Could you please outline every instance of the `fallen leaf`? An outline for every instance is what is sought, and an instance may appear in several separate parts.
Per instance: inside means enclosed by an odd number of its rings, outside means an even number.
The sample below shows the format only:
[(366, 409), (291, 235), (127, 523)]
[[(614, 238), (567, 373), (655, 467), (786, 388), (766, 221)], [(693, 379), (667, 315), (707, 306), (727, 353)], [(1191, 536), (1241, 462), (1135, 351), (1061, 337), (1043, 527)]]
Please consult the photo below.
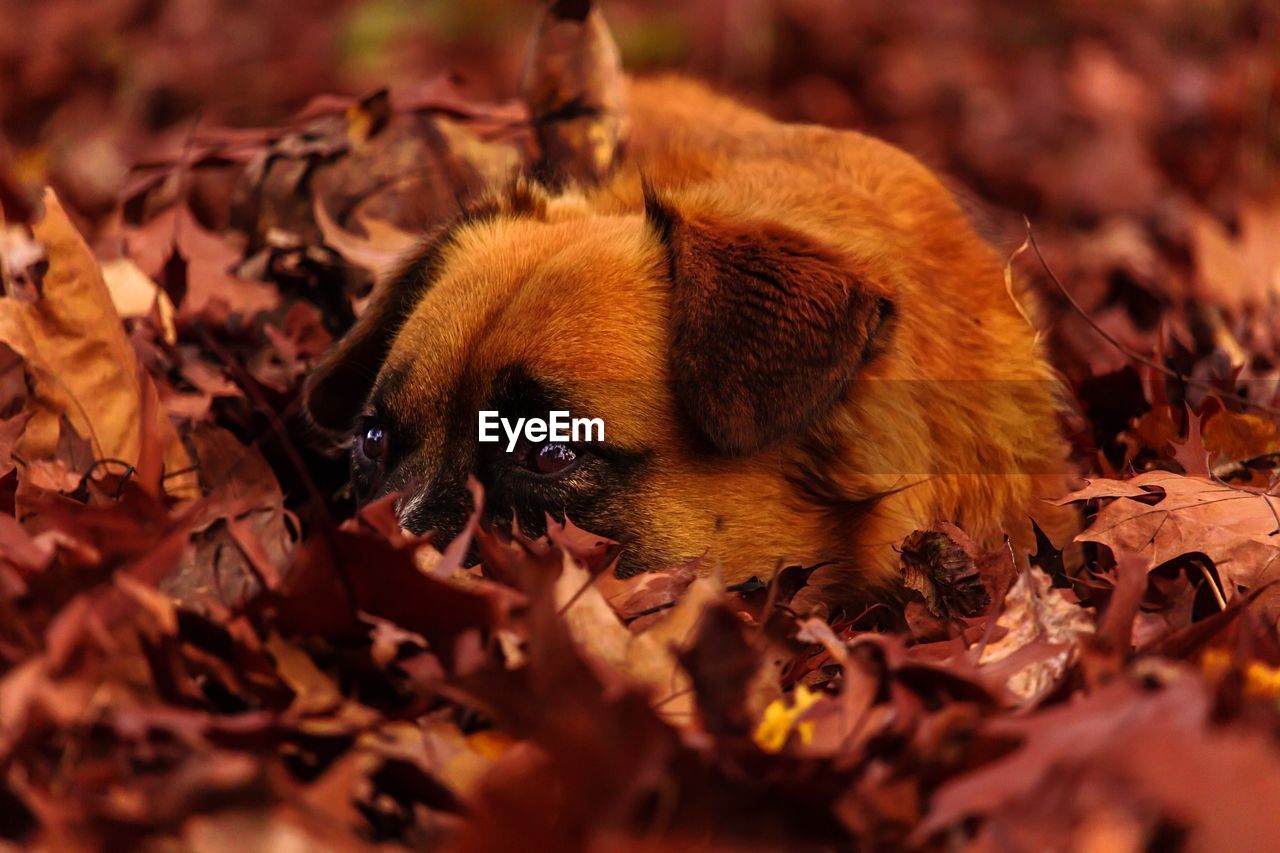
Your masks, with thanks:
[[(59, 434), (59, 419), (65, 416), (78, 432), (90, 439), (97, 459), (116, 459), (134, 466), (140, 462), (144, 429), (150, 431), (163, 451), (166, 471), (186, 470), (188, 459), (168, 418), (157, 408), (149, 425), (141, 422), (145, 396), (156, 394), (150, 377), (142, 372), (116, 312), (96, 260), (50, 190), (45, 197), (46, 216), (35, 227), (35, 237), (45, 248), (50, 261), (39, 300), (29, 302), (0, 298), (0, 339), (24, 358), (33, 387), (31, 419), (16, 448), (30, 462), (54, 457)], [(165, 486), (174, 494), (189, 488), (190, 479), (170, 479)]]
[(1228, 598), (1265, 583), (1274, 578), (1280, 551), (1280, 498), (1212, 481), (1163, 471), (1151, 471), (1126, 481), (1099, 479), (1061, 499), (1061, 503), (1100, 498), (1113, 498), (1077, 539), (1106, 545), (1118, 553), (1130, 553), (1143, 556), (1153, 568), (1188, 553), (1202, 553), (1211, 560), (1219, 573)]
[(280, 305), (280, 293), (271, 285), (238, 277), (232, 271), (240, 259), (240, 254), (219, 236), (204, 229), (185, 206), (179, 205), (154, 218), (143, 226), (126, 230), (125, 243), (128, 255), (144, 274), (157, 281), (164, 279), (166, 267), (178, 252), (185, 261), (186, 290), (183, 300), (175, 307), (179, 317), (198, 317), (221, 305), (227, 310), (251, 318), (260, 312), (272, 310)]
[(1200, 297), (1237, 313), (1250, 309), (1273, 309), (1280, 300), (1280, 250), (1274, 236), (1280, 232), (1280, 202), (1272, 200), (1265, 202), (1246, 202), (1240, 208), (1240, 236), (1234, 239), (1219, 222), (1209, 214), (1198, 211), (1193, 221), (1192, 233), (1198, 289)]
[[(978, 665), (991, 671), (999, 670), (1005, 687), (1025, 702), (1032, 702), (1056, 684), (1076, 655), (1080, 639), (1092, 633), (1095, 627), (1092, 615), (1052, 586), (1051, 579), (1036, 567), (1029, 567), (1018, 578), (1006, 596), (997, 624), (1007, 632), (999, 639), (983, 648)], [(1047, 652), (1018, 667), (1008, 664), (1024, 662), (1013, 656), (1035, 645)]]
[(102, 274), (113, 304), (120, 317), (126, 319), (144, 318), (156, 313), (164, 340), (171, 344), (176, 343), (177, 335), (174, 325), (174, 307), (167, 294), (132, 261), (126, 258), (119, 258), (102, 263)]
[(790, 696), (775, 699), (765, 710), (752, 736), (757, 745), (766, 752), (780, 752), (793, 732), (802, 744), (812, 743), (814, 722), (801, 720), (804, 713), (819, 700), (821, 694), (800, 684)]
[(407, 251), (417, 243), (417, 238), (390, 225), (368, 218), (361, 219), (360, 223), (366, 233), (366, 237), (361, 237), (340, 227), (325, 210), (322, 199), (317, 196), (313, 202), (313, 212), (325, 243), (350, 263), (365, 269), (376, 277), (381, 277), (395, 266)]
[(976, 549), (973, 543), (951, 524), (924, 531), (915, 531), (904, 540), (900, 548), (899, 557), (905, 586), (919, 594), (932, 615), (946, 619), (976, 616), (990, 604), (991, 598), (975, 565)]

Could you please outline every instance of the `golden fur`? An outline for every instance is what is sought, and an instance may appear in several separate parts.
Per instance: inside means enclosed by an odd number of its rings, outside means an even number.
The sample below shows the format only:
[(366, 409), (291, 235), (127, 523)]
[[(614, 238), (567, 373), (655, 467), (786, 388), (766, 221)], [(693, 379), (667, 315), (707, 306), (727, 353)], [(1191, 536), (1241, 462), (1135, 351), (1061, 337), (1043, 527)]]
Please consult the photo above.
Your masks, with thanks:
[[(908, 154), (859, 133), (782, 124), (685, 79), (634, 81), (629, 92), (634, 131), (626, 159), (607, 185), (551, 195), (527, 186), (493, 201), (490, 210), (455, 225), (385, 285), (356, 329), (315, 373), (308, 402), (320, 422), (336, 427), (376, 390), (415, 446), (402, 449), (381, 487), (442, 494), (440, 481), (463, 477), (487, 380), (514, 365), (570, 394), (575, 413), (604, 418), (608, 442), (644, 456), (643, 471), (612, 489), (604, 472), (612, 517), (573, 520), (626, 540), (641, 569), (702, 556), (729, 581), (768, 575), (777, 563), (835, 563), (819, 575), (834, 599), (850, 599), (897, 577), (896, 547), (911, 530), (953, 520), (981, 542), (994, 546), (1007, 531), (1020, 546), (1031, 543), (1027, 514), (1047, 512), (1050, 532), (1067, 530), (1071, 520), (1035, 498), (1062, 493), (1065, 471), (1056, 380), (1028, 324), (1004, 288), (1001, 259), (978, 237), (940, 180)], [(856, 329), (835, 401), (773, 385), (723, 408), (744, 430), (741, 441), (698, 430), (698, 391), (681, 397), (673, 365), (697, 364), (698, 350), (673, 359), (673, 323), (685, 322), (715, 350), (717, 329), (750, 343), (742, 370), (731, 367), (728, 381), (750, 384), (755, 373), (771, 371), (772, 341), (803, 348), (809, 331), (791, 333), (788, 323), (823, 323), (812, 307), (846, 296), (856, 288)], [(786, 282), (810, 300), (761, 315), (705, 316), (734, 284), (700, 268), (699, 251), (728, 251), (759, 234), (771, 270), (833, 270), (824, 282)], [(691, 308), (674, 306), (686, 269), (712, 277)], [(695, 253), (680, 266), (662, 229), (690, 224), (684, 250)], [(792, 399), (813, 413), (788, 421)], [(776, 409), (752, 420), (751, 401)], [(880, 301), (892, 307), (891, 318), (875, 313)]]

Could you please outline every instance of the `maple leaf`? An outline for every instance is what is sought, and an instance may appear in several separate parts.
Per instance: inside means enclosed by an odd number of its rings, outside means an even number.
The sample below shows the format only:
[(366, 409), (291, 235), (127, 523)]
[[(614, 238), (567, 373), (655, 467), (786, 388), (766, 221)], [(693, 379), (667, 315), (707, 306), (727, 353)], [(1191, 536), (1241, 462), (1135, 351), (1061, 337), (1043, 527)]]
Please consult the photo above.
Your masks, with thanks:
[[(1024, 718), (987, 721), (978, 734), (999, 740), (1016, 739), (1020, 746), (982, 767), (943, 785), (932, 799), (929, 812), (911, 837), (916, 845), (965, 817), (988, 816), (983, 842), (1011, 835), (1024, 838), (1039, 825), (1060, 840), (1064, 837), (1083, 843), (1092, 827), (1084, 819), (1108, 808), (1112, 813), (1142, 815), (1157, 803), (1162, 814), (1179, 814), (1195, 828), (1189, 833), (1204, 850), (1231, 845), (1246, 837), (1264, 849), (1276, 838), (1269, 799), (1280, 787), (1274, 744), (1240, 732), (1221, 733), (1206, 724), (1211, 706), (1203, 684), (1193, 679), (1180, 679), (1147, 693), (1128, 683), (1114, 684), (1071, 704), (1054, 707)], [(1103, 806), (1089, 792), (1106, 792)], [(1237, 786), (1233, 779), (1248, 776), (1249, 785)], [(1069, 784), (1053, 784), (1054, 777)]]
[(276, 288), (266, 283), (242, 278), (231, 271), (240, 261), (240, 253), (219, 235), (205, 229), (184, 204), (164, 212), (141, 227), (126, 229), (125, 242), (129, 256), (143, 273), (156, 281), (178, 277), (173, 286), (183, 292), (177, 295), (176, 310), (179, 318), (193, 318), (223, 309), (251, 318), (259, 312), (272, 310), (280, 304), (280, 294)]
[(1239, 238), (1233, 238), (1215, 218), (1202, 212), (1196, 213), (1192, 231), (1198, 284), (1202, 296), (1238, 313), (1250, 308), (1263, 308), (1275, 305), (1280, 298), (1280, 251), (1274, 237), (1280, 227), (1280, 204), (1273, 200), (1269, 202), (1247, 202), (1241, 205)]

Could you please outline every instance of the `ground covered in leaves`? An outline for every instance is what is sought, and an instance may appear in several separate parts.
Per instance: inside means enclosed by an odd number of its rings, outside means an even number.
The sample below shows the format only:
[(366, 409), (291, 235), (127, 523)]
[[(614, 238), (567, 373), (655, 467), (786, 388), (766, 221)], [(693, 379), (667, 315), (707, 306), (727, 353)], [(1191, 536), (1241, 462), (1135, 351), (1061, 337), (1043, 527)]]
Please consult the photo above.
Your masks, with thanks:
[[(197, 16), (184, 3), (9, 1), (0, 10), (29, 24), (0, 33), (0, 496), (0, 839), (53, 849), (459, 846), (463, 848), (725, 846), (1101, 849), (1275, 849), (1280, 797), (1280, 499), (1274, 496), (1280, 447), (1280, 109), (1279, 17), (1265, 3), (1044, 4), (1034, 13), (994, 3), (619, 2), (607, 8), (630, 67), (689, 65), (789, 117), (865, 129), (899, 143), (951, 176), (985, 231), (1043, 296), (1045, 331), (1075, 399), (1068, 423), (1083, 480), (1069, 496), (1087, 522), (1078, 544), (1026, 554), (982, 550), (945, 519), (901, 543), (906, 605), (832, 614), (807, 595), (813, 567), (760, 565), (759, 580), (728, 589), (690, 565), (620, 581), (609, 571), (618, 549), (566, 522), (541, 541), (473, 525), (454, 543), (405, 536), (384, 501), (354, 513), (344, 489), (345, 463), (299, 416), (300, 378), (360, 309), (371, 281), (422, 228), (453, 212), (458, 188), (502, 179), (537, 157), (535, 134), (510, 94), (528, 9), (496, 3), (450, 4), (216, 3)], [(396, 85), (350, 98), (322, 93), (382, 80)], [(471, 71), (470, 89), (438, 71)], [(474, 541), (483, 567), (462, 563)]]

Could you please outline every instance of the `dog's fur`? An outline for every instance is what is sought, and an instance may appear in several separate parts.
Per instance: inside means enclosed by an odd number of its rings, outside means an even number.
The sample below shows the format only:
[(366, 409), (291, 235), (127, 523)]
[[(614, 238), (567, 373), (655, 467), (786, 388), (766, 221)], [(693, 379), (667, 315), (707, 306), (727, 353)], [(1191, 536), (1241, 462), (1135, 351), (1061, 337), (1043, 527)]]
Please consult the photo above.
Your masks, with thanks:
[[(783, 124), (683, 79), (631, 83), (632, 136), (626, 159), (607, 185), (552, 194), (526, 184), (491, 199), (431, 236), (398, 273), (380, 284), (364, 316), (315, 371), (307, 387), (309, 412), (325, 428), (361, 430), (375, 416), (389, 437), (385, 456), (374, 464), (357, 456), (354, 468), (365, 497), (402, 489), (401, 522), (411, 530), (457, 531), (467, 508), (466, 477), (474, 472), (487, 489), (487, 512), (538, 530), (547, 511), (627, 544), (619, 571), (647, 570), (697, 557), (731, 581), (769, 573), (777, 563), (833, 563), (820, 576), (836, 601), (862, 596), (897, 576), (896, 546), (911, 530), (953, 520), (979, 541), (996, 545), (1005, 533), (1029, 543), (1028, 513), (1042, 509), (1037, 497), (1062, 491), (1065, 469), (1055, 377), (1003, 279), (1001, 260), (975, 233), (935, 175), (899, 149), (857, 133)], [(532, 477), (504, 447), (476, 442), (478, 408), (514, 417), (560, 408), (605, 421), (607, 442), (561, 479)]]

